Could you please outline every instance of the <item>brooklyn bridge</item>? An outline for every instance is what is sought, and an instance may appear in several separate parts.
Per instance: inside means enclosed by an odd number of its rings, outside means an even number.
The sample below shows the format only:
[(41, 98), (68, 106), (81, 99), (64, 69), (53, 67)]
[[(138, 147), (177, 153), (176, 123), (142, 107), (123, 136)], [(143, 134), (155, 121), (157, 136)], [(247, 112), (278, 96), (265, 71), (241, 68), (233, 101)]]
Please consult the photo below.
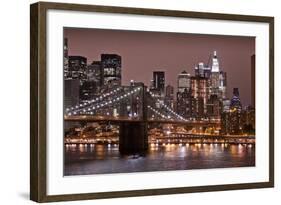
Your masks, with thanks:
[(220, 128), (220, 122), (216, 120), (209, 120), (203, 119), (199, 120), (195, 120), (191, 118), (187, 119), (176, 112), (168, 105), (165, 104), (161, 98), (150, 91), (143, 85), (133, 85), (131, 86), (121, 86), (107, 91), (97, 97), (87, 101), (65, 109), (65, 113), (64, 118), (65, 122), (70, 122), (89, 123), (93, 122), (114, 124), (119, 126), (119, 152), (125, 154), (143, 152), (148, 149), (148, 125), (170, 124), (173, 125), (182, 125), (188, 128), (200, 128), (201, 130), (205, 130), (209, 128)]

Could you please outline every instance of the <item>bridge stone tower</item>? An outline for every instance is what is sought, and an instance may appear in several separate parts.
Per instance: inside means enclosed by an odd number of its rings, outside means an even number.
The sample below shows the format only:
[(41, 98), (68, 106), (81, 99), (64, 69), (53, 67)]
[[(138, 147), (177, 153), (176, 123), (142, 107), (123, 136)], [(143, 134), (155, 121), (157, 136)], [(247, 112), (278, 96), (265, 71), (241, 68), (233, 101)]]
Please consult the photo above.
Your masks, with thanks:
[(140, 120), (136, 121), (128, 121), (120, 123), (119, 136), (119, 152), (126, 155), (129, 154), (144, 154), (148, 149), (148, 133), (147, 112), (147, 99), (146, 86), (143, 85), (141, 91), (142, 89), (141, 97), (142, 95), (142, 116)]

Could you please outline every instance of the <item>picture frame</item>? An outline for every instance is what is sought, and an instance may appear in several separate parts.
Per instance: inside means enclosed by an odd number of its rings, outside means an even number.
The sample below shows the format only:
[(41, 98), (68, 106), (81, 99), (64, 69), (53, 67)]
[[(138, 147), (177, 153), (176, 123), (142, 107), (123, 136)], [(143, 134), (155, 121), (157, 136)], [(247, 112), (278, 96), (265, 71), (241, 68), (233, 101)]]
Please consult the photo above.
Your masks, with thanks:
[[(262, 188), (274, 187), (274, 17), (211, 13), (152, 9), (103, 6), (89, 5), (41, 2), (30, 5), (30, 199), (37, 202), (46, 202), (76, 200), (99, 199), (104, 198), (127, 197), (172, 194), (218, 191), (229, 190)], [(263, 168), (266, 172), (266, 180), (259, 180), (252, 182), (226, 183), (221, 183), (209, 185), (177, 186), (170, 186), (159, 188), (146, 188), (91, 192), (84, 191), (75, 193), (49, 194), (48, 191), (49, 184), (48, 179), (50, 169), (47, 164), (52, 160), (48, 157), (48, 145), (49, 141), (48, 136), (50, 132), (47, 119), (49, 111), (48, 98), (50, 91), (48, 84), (49, 73), (48, 66), (49, 63), (47, 58), (48, 52), (48, 46), (49, 34), (48, 27), (50, 22), (49, 11), (75, 12), (79, 12), (88, 14), (92, 13), (111, 14), (126, 15), (133, 16), (156, 17), (160, 19), (170, 18), (221, 21), (225, 23), (230, 22), (234, 22), (239, 23), (243, 22), (255, 24), (262, 24), (267, 26), (268, 44), (268, 56), (258, 56), (268, 59), (268, 69), (265, 70), (268, 75), (268, 86), (266, 85), (268, 96), (268, 121), (261, 122), (268, 126), (267, 142), (265, 144), (268, 151), (267, 166)], [(116, 23), (113, 29), (118, 28), (118, 23)], [(54, 149), (53, 152), (58, 153), (61, 151)], [(261, 71), (257, 69), (256, 73)]]

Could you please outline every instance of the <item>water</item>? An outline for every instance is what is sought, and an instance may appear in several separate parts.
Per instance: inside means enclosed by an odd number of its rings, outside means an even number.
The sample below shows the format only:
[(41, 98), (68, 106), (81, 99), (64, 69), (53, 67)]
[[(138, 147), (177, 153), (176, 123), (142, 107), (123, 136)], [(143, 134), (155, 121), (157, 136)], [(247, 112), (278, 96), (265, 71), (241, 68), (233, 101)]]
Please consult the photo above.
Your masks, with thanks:
[(86, 175), (95, 174), (118, 173), (138, 172), (157, 171), (180, 170), (217, 168), (238, 167), (242, 167), (255, 166), (255, 149), (254, 145), (242, 145), (200, 144), (194, 145), (182, 145), (150, 146), (146, 156), (120, 156), (117, 145), (65, 145), (65, 158), (64, 175)]

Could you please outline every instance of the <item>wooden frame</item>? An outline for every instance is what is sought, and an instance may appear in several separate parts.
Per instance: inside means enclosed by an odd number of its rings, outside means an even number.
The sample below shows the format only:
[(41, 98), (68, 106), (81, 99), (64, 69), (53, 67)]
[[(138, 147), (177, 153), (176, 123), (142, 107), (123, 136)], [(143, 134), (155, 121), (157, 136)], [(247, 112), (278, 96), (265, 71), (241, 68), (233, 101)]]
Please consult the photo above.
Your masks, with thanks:
[[(179, 11), (146, 9), (99, 6), (89, 5), (40, 2), (31, 5), (30, 10), (30, 76), (31, 80), (30, 93), (30, 168), (30, 199), (34, 201), (41, 202), (93, 199), (120, 197), (126, 197), (152, 195), (186, 193), (244, 189), (274, 187), (274, 17), (269, 17), (208, 13)], [(269, 148), (270, 152), (269, 157), (269, 182), (235, 184), (208, 186), (173, 188), (142, 190), (95, 193), (64, 195), (47, 195), (46, 188), (47, 185), (46, 180), (47, 171), (46, 162), (46, 116), (47, 112), (46, 107), (46, 32), (46, 12), (49, 9), (84, 11), (89, 12), (93, 11), (98, 12), (146, 15), (198, 18), (201, 19), (211, 19), (240, 21), (263, 22), (269, 24), (269, 28), (270, 40), (269, 44), (270, 48), (269, 64), (270, 82), (269, 92), (270, 96), (270, 118), (269, 126), (270, 130), (269, 137)]]

